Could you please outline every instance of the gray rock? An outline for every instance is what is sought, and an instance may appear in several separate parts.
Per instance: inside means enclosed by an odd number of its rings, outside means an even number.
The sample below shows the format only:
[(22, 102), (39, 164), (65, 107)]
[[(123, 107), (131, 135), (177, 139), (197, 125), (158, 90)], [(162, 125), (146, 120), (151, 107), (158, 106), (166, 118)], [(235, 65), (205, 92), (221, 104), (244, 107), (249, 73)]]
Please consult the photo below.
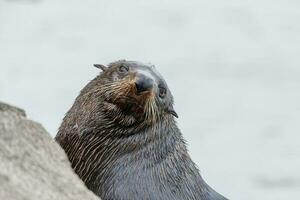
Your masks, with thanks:
[(0, 102), (0, 200), (73, 200), (77, 199), (84, 200), (100, 200), (94, 194), (85, 187), (83, 183), (72, 170), (68, 160), (64, 152), (60, 147), (50, 136), (41, 125), (26, 118), (25, 112), (20, 109)]

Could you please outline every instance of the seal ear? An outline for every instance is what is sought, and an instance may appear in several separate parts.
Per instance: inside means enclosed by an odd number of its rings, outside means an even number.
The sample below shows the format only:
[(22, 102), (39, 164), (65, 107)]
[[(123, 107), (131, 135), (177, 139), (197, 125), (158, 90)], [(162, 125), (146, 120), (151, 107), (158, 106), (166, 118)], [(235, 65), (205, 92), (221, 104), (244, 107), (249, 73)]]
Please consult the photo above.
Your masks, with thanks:
[(175, 112), (177, 111), (171, 110), (168, 112), (171, 114), (177, 118), (178, 118), (178, 114)]
[(101, 69), (103, 71), (105, 71), (109, 68), (105, 65), (101, 64), (94, 64), (94, 67)]
[(172, 115), (177, 118), (178, 118), (178, 114), (176, 112), (173, 108), (170, 108), (166, 110), (166, 112)]

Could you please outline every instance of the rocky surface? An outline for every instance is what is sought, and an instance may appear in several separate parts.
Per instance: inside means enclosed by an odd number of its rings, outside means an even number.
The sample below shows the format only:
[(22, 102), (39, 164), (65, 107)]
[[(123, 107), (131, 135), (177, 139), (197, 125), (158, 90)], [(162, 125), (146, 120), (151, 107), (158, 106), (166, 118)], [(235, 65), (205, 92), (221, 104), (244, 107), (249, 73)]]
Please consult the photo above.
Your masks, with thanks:
[(74, 200), (78, 199), (83, 200), (100, 200), (94, 194), (87, 189), (79, 178), (73, 173), (68, 160), (64, 152), (59, 146), (51, 137), (41, 125), (26, 118), (25, 112), (20, 109), (0, 102), (0, 200), (52, 200), (56, 199), (63, 200)]

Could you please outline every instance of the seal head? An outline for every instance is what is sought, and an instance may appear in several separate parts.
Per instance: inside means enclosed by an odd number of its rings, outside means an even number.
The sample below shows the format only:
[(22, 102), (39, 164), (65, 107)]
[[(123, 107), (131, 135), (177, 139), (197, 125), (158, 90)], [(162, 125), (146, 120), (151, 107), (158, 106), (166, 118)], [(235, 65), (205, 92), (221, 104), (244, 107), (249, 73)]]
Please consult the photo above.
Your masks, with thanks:
[(95, 66), (103, 70), (103, 73), (99, 77), (102, 83), (101, 87), (97, 88), (97, 91), (93, 90), (91, 92), (99, 94), (104, 102), (104, 106), (107, 110), (104, 112), (117, 123), (127, 126), (129, 126), (140, 123), (146, 125), (150, 125), (167, 115), (171, 115), (178, 117), (177, 113), (173, 110), (173, 97), (165, 81), (157, 71), (153, 65), (148, 65), (133, 61), (118, 61), (113, 63), (112, 63), (107, 67), (103, 65), (95, 64)]

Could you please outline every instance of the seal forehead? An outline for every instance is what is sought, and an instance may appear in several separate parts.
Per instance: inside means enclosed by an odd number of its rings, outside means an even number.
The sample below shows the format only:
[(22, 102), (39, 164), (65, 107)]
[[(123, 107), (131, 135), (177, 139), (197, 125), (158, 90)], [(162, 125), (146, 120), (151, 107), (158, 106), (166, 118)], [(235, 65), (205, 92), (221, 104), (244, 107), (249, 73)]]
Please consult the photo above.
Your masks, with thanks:
[(157, 83), (161, 82), (165, 82), (161, 75), (156, 69), (154, 65), (149, 63), (149, 64), (144, 63), (135, 61), (128, 61), (128, 64), (140, 73), (146, 75), (146, 76), (151, 78), (157, 82)]

